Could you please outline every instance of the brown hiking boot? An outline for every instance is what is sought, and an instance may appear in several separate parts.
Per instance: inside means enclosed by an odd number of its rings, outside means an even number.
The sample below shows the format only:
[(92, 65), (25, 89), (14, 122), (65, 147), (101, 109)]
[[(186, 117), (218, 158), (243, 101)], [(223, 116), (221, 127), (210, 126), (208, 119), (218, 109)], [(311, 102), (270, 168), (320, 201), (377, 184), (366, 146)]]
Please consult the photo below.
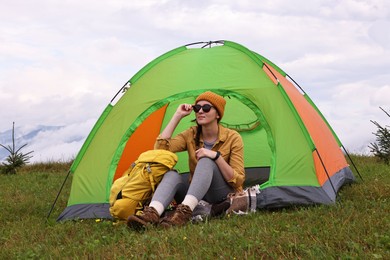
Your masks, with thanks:
[(182, 226), (186, 224), (187, 222), (191, 220), (192, 216), (192, 211), (189, 206), (183, 204), (179, 204), (175, 211), (172, 215), (168, 217), (163, 219), (160, 223), (160, 225), (167, 228), (167, 227), (176, 226)]
[(157, 225), (159, 222), (160, 218), (158, 212), (152, 207), (145, 206), (144, 210), (143, 211), (140, 215), (132, 215), (128, 217), (127, 222), (128, 227), (138, 230), (145, 227), (149, 225)]

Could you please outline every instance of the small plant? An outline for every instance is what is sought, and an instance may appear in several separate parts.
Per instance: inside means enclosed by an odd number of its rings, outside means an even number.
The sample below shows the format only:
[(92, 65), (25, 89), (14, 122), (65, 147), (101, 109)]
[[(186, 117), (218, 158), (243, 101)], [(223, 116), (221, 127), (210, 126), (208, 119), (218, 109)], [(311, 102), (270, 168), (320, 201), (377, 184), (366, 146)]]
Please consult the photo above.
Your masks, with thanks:
[[(370, 143), (369, 147), (376, 157), (380, 158), (382, 160), (387, 164), (389, 164), (390, 162), (390, 130), (388, 125), (384, 127), (375, 121), (370, 120), (372, 123), (376, 125), (378, 129), (376, 133), (372, 133), (376, 136), (376, 142), (374, 143)], [(390, 114), (380, 107), (381, 110), (386, 113), (387, 116), (390, 117)]]
[(0, 145), (2, 147), (8, 151), (9, 155), (6, 157), (5, 162), (2, 163), (2, 172), (6, 174), (16, 174), (18, 168), (22, 167), (23, 165), (27, 164), (32, 157), (32, 155), (30, 155), (33, 151), (28, 152), (26, 153), (22, 153), (21, 150), (28, 144), (25, 144), (18, 148), (16, 148), (15, 144), (14, 131), (14, 127), (15, 123), (13, 121), (12, 136), (12, 148), (9, 144), (7, 147), (1, 144)]

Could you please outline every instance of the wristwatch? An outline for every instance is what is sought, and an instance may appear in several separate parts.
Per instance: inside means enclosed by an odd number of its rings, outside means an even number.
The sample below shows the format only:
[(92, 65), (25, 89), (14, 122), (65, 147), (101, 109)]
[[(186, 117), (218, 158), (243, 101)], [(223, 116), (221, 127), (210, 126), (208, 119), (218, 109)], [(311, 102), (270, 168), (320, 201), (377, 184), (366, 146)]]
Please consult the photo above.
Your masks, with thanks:
[(216, 161), (220, 156), (221, 154), (218, 150), (216, 154), (216, 156), (211, 160)]

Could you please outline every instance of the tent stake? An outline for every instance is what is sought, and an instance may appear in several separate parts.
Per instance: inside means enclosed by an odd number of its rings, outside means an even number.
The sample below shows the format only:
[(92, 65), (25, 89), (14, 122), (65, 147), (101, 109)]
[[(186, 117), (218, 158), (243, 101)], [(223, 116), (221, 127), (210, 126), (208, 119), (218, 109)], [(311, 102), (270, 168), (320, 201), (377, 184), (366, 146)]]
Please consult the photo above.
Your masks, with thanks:
[(58, 199), (60, 194), (61, 193), (64, 186), (69, 176), (71, 171), (69, 170), (65, 178), (64, 182), (63, 182), (61, 187), (55, 199), (54, 203), (53, 203), (51, 208), (47, 216), (46, 220), (48, 220), (51, 214)]

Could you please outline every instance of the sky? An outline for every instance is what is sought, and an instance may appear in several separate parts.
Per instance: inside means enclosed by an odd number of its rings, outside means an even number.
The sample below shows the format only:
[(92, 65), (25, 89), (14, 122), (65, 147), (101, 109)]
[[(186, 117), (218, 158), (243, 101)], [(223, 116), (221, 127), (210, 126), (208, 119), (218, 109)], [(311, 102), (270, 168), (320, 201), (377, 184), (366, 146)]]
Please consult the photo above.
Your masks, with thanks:
[(139, 70), (150, 61), (174, 48), (193, 42), (216, 40), (228, 40), (239, 43), (269, 59), (285, 71), (300, 85), (316, 104), (329, 122), (348, 151), (354, 153), (369, 154), (368, 144), (375, 141), (376, 126), (370, 120), (389, 126), (390, 120), (380, 107), (390, 112), (390, 23), (390, 0), (313, 0), (309, 1), (269, 0), (258, 1), (204, 0), (193, 1), (175, 0), (148, 0), (138, 1), (116, 0), (105, 1), (93, 0), (0, 0), (0, 133), (12, 128), (12, 121), (18, 128), (16, 135), (21, 135), (38, 126), (65, 126), (55, 131), (40, 132), (25, 148), (34, 151), (33, 161), (67, 160), (74, 158), (92, 127), (106, 106), (121, 87)]

